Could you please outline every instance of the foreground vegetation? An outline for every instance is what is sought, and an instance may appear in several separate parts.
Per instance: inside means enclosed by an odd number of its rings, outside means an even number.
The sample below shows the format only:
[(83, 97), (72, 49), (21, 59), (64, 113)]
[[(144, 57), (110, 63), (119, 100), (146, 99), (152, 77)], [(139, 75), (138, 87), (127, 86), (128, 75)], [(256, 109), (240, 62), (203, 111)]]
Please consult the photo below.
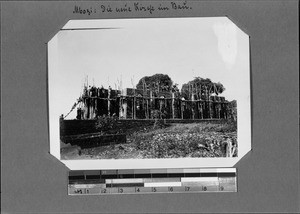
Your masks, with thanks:
[(237, 156), (237, 135), (236, 124), (233, 122), (226, 122), (222, 122), (212, 123), (208, 122), (202, 123), (180, 124), (174, 124), (163, 127), (153, 127), (150, 131), (149, 129), (142, 131), (140, 130), (127, 136), (127, 143), (109, 146), (105, 146), (94, 148), (82, 149), (79, 155), (68, 158), (75, 159), (121, 159), (136, 158), (140, 159), (149, 158), (174, 158), (197, 157), (233, 157)]

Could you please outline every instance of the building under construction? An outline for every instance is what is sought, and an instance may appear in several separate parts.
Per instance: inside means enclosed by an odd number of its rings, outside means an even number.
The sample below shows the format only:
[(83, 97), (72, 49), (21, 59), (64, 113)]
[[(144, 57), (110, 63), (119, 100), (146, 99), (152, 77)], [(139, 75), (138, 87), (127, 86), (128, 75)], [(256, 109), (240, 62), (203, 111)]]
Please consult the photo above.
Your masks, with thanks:
[(114, 90), (110, 88), (106, 89), (102, 87), (100, 88), (94, 86), (90, 87), (85, 86), (82, 94), (74, 105), (72, 109), (77, 108), (77, 120), (90, 120), (95, 119), (101, 116), (115, 116), (121, 119), (227, 119), (229, 116), (229, 103), (223, 96), (212, 95), (207, 87), (203, 88), (199, 87), (197, 91), (190, 90), (185, 99), (178, 90), (158, 91), (160, 90), (140, 89), (128, 88), (121, 90)]

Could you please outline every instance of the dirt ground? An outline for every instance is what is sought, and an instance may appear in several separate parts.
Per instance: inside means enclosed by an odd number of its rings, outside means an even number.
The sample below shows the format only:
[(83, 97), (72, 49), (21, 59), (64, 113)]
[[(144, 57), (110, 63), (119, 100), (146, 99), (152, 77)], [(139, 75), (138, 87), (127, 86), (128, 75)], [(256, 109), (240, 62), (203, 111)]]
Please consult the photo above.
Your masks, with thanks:
[(153, 130), (145, 132), (136, 132), (127, 136), (127, 144), (117, 144), (109, 146), (103, 146), (99, 147), (82, 149), (78, 146), (62, 145), (61, 152), (61, 159), (110, 159), (128, 159), (163, 158), (205, 157), (226, 157), (226, 144), (228, 140), (232, 142), (235, 147), (235, 151), (234, 155), (237, 155), (237, 135), (236, 124), (222, 122), (224, 123), (203, 123), (181, 124), (173, 124), (168, 127)]

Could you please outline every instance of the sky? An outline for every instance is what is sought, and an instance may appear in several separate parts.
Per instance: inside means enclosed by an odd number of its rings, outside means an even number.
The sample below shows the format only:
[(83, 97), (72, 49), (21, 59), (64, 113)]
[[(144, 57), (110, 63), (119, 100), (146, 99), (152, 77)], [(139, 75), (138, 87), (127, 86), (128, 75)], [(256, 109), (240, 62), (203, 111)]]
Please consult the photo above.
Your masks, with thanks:
[[(122, 79), (122, 88), (133, 88), (142, 77), (153, 75), (157, 73), (168, 74), (175, 83), (179, 84), (179, 88), (184, 84), (196, 77), (209, 78), (214, 82), (221, 82), (226, 90), (222, 94), (228, 101), (235, 100), (241, 101), (250, 99), (249, 50), (249, 36), (242, 31), (226, 17), (205, 18), (159, 18), (137, 19), (113, 19), (91, 20), (71, 20), (48, 42), (48, 62), (50, 135), (57, 136), (58, 117), (62, 114), (67, 114), (83, 89), (83, 84), (87, 76), (90, 85), (101, 86), (115, 88)], [(75, 110), (65, 119), (73, 119), (77, 116)], [(89, 30), (85, 28), (98, 28)]]

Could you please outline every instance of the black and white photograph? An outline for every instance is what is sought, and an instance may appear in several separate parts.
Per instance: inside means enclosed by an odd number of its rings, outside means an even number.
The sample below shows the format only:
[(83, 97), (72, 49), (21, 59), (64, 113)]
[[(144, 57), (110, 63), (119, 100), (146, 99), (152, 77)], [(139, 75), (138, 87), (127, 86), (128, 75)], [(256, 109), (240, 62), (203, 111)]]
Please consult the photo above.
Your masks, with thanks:
[[(62, 160), (69, 160), (158, 159), (170, 160), (175, 159), (216, 159), (237, 158), (249, 148), (247, 136), (250, 132), (249, 36), (240, 29), (228, 17), (208, 17), (206, 18), (162, 18), (140, 19), (70, 20), (48, 43), (49, 116), (50, 122), (50, 149), (55, 156)], [(239, 133), (245, 133), (244, 138)]]

